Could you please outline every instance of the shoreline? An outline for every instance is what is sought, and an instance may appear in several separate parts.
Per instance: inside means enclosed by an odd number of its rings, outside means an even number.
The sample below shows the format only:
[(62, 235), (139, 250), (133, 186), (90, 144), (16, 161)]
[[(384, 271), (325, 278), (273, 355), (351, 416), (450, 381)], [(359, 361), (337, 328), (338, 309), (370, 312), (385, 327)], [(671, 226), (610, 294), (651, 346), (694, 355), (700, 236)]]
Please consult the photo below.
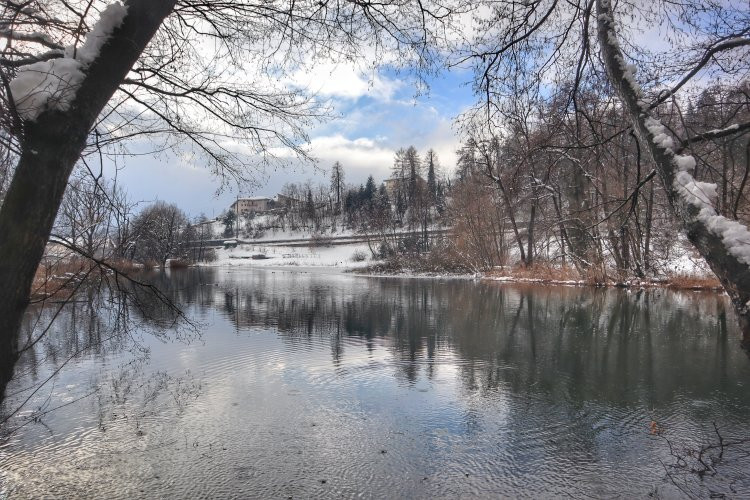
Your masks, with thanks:
[[(281, 263), (274, 265), (255, 265), (243, 259), (241, 264), (228, 264), (224, 263), (210, 264), (194, 264), (189, 267), (206, 267), (236, 269), (243, 268), (278, 271), (303, 272), (338, 273), (361, 277), (378, 278), (411, 279), (422, 279), (480, 281), (537, 285), (549, 285), (582, 287), (636, 289), (659, 288), (688, 291), (706, 291), (724, 293), (723, 287), (719, 284), (711, 283), (715, 278), (703, 276), (680, 276), (673, 278), (648, 279), (632, 278), (622, 281), (593, 282), (588, 280), (578, 279), (561, 279), (541, 277), (527, 277), (507, 275), (494, 275), (483, 273), (419, 272), (415, 271), (387, 272), (374, 270), (370, 272), (367, 268), (343, 265), (339, 266), (327, 265), (285, 265)], [(697, 282), (702, 284), (693, 284)]]
[[(633, 277), (620, 281), (610, 280), (602, 282), (565, 276), (566, 269), (544, 268), (514, 270), (525, 275), (513, 275), (514, 269), (484, 273), (465, 273), (430, 271), (419, 271), (406, 269), (396, 270), (377, 269), (383, 262), (358, 262), (339, 260), (334, 264), (320, 262), (316, 263), (302, 259), (293, 263), (285, 259), (264, 259), (263, 264), (257, 265), (258, 261), (247, 258), (231, 258), (223, 261), (194, 263), (157, 269), (150, 269), (130, 263), (124, 266), (122, 262), (117, 263), (122, 271), (149, 272), (172, 272), (187, 268), (199, 268), (232, 269), (238, 271), (242, 269), (305, 273), (342, 274), (359, 277), (373, 278), (477, 281), (531, 285), (547, 285), (573, 287), (644, 289), (656, 288), (687, 291), (700, 291), (724, 294), (724, 289), (715, 278), (702, 275), (684, 274), (661, 278), (637, 278)], [(80, 282), (81, 267), (71, 266), (61, 272), (39, 276), (40, 280), (32, 290), (30, 300), (35, 301), (42, 301), (57, 297), (66, 297)]]
[[(428, 273), (363, 273), (358, 270), (347, 270), (346, 272), (354, 275), (378, 278), (419, 279), (446, 279), (469, 280), (505, 283), (539, 285), (549, 285), (579, 287), (636, 289), (657, 288), (688, 291), (710, 291), (724, 293), (723, 287), (719, 285), (681, 285), (666, 278), (658, 280), (636, 279), (627, 280), (622, 282), (593, 282), (585, 280), (564, 280), (549, 278), (536, 278), (509, 276), (498, 276), (484, 275), (480, 273), (474, 274)], [(700, 280), (707, 279), (695, 277)]]

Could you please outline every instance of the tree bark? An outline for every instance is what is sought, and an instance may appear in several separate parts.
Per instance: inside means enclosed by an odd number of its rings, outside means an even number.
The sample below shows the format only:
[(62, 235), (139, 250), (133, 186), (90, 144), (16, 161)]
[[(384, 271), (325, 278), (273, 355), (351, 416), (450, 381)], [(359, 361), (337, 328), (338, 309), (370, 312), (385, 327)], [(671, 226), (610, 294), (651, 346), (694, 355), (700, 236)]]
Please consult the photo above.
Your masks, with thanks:
[(88, 134), (96, 119), (164, 20), (174, 7), (176, 0), (126, 0), (127, 13), (121, 26), (114, 31), (96, 59), (86, 70), (86, 76), (76, 94), (75, 100), (67, 111), (51, 110), (45, 111), (34, 121), (24, 121), (20, 158), (0, 212), (0, 331), (0, 399), (12, 375), (17, 357), (17, 336), (29, 297), (34, 276), (41, 260), (70, 175), (85, 146)]
[(610, 0), (596, 0), (598, 24), (597, 30), (601, 53), (610, 81), (617, 91), (623, 103), (625, 111), (629, 114), (634, 128), (651, 153), (670, 205), (676, 215), (680, 220), (689, 240), (699, 252), (720, 281), (732, 302), (743, 334), (742, 345), (750, 348), (750, 266), (741, 261), (727, 249), (722, 237), (711, 230), (699, 216), (700, 209), (686, 200), (678, 191), (674, 183), (677, 169), (676, 156), (673, 150), (655, 142), (655, 137), (646, 125), (649, 118), (648, 106), (640, 103), (639, 89), (627, 77), (624, 57), (615, 38), (616, 31)]

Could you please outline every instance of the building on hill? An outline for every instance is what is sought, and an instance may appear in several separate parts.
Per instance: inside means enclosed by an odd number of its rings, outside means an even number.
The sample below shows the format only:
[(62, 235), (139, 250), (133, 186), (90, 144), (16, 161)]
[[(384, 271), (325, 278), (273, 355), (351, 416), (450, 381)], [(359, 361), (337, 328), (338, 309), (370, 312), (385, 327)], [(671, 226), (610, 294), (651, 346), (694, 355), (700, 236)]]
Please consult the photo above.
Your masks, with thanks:
[(276, 195), (275, 204), (275, 208), (288, 209), (294, 208), (301, 205), (301, 201), (295, 198), (280, 193)]
[(262, 213), (270, 211), (273, 207), (274, 203), (273, 199), (268, 197), (250, 197), (246, 198), (238, 198), (230, 207), (236, 214), (241, 215), (249, 213)]

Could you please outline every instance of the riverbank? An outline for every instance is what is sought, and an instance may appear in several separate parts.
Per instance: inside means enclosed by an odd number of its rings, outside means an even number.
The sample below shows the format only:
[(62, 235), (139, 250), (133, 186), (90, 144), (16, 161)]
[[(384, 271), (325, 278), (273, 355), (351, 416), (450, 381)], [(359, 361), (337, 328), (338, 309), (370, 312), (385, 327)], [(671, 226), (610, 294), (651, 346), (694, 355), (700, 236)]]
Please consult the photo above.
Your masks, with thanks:
[(670, 275), (646, 277), (626, 277), (619, 279), (594, 279), (590, 277), (581, 277), (574, 268), (557, 266), (539, 265), (528, 268), (517, 266), (507, 266), (486, 272), (459, 272), (397, 268), (387, 263), (380, 262), (360, 270), (352, 270), (355, 274), (375, 277), (455, 279), (470, 279), (500, 282), (546, 285), (601, 287), (634, 288), (665, 288), (681, 290), (723, 291), (720, 281), (713, 276), (702, 273), (696, 274), (681, 273)]
[(240, 245), (234, 248), (222, 248), (214, 250), (216, 258), (212, 261), (197, 263), (198, 266), (213, 267), (231, 266), (276, 267), (335, 268), (345, 270), (355, 270), (367, 267), (372, 261), (368, 262), (371, 256), (371, 252), (367, 243), (358, 242), (349, 244), (330, 246), (293, 246), (269, 245), (260, 243)]
[[(595, 279), (580, 276), (574, 268), (540, 264), (529, 268), (517, 266), (505, 266), (486, 272), (471, 272), (466, 270), (441, 268), (437, 266), (419, 266), (409, 267), (403, 259), (397, 262), (371, 259), (371, 253), (367, 244), (359, 244), (325, 247), (291, 247), (256, 245), (245, 245), (235, 248), (217, 250), (217, 260), (210, 263), (202, 263), (197, 265), (215, 267), (229, 267), (242, 266), (262, 268), (309, 269), (323, 269), (334, 270), (363, 276), (430, 279), (457, 279), (551, 285), (635, 288), (658, 287), (682, 290), (722, 291), (722, 287), (716, 278), (707, 273), (694, 263), (675, 262), (666, 268), (674, 270), (661, 276)], [(413, 264), (417, 261), (407, 261)]]
[[(662, 263), (652, 275), (647, 277), (626, 276), (612, 277), (581, 276), (575, 268), (542, 262), (528, 268), (519, 265), (503, 266), (487, 271), (473, 271), (442, 259), (432, 259), (400, 256), (384, 260), (372, 258), (372, 252), (368, 243), (358, 242), (327, 246), (288, 246), (259, 242), (255, 244), (241, 244), (234, 248), (219, 248), (213, 251), (213, 261), (193, 263), (171, 259), (168, 263), (169, 268), (184, 267), (235, 267), (316, 271), (351, 273), (359, 276), (425, 279), (454, 279), (565, 286), (636, 288), (668, 288), (678, 290), (722, 291), (720, 283), (700, 262), (687, 253), (673, 255), (670, 261)], [(61, 259), (39, 268), (31, 296), (32, 301), (66, 297), (85, 281), (103, 271), (81, 259)], [(148, 269), (139, 263), (117, 261), (113, 266), (125, 272)]]

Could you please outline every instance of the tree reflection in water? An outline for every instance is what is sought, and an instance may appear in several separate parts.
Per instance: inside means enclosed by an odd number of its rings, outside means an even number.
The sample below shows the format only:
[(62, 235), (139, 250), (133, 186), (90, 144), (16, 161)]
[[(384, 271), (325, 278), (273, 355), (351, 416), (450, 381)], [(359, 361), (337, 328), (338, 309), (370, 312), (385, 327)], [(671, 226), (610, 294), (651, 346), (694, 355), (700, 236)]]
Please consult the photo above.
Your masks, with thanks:
[[(474, 492), (510, 496), (522, 486), (527, 492), (606, 495), (627, 491), (637, 495), (664, 475), (659, 461), (671, 458), (661, 438), (648, 433), (652, 421), (676, 444), (695, 444), (713, 432), (711, 421), (717, 418), (729, 436), (748, 432), (750, 398), (742, 382), (750, 379), (750, 365), (737, 345), (740, 336), (726, 316), (732, 313), (724, 297), (714, 294), (528, 286), (452, 280), (375, 279), (345, 275), (208, 268), (149, 275), (149, 279), (186, 313), (195, 328), (172, 329), (179, 317), (162, 303), (138, 296), (116, 297), (92, 288), (64, 307), (47, 336), (23, 354), (5, 411), (73, 356), (74, 360), (9, 423), (10, 427), (48, 422), (57, 434), (95, 425), (110, 438), (96, 447), (103, 456), (123, 452), (141, 432), (151, 436), (159, 450), (182, 449), (177, 456), (145, 447), (138, 461), (178, 462), (171, 474), (201, 475), (200, 462), (191, 462), (187, 449), (221, 460), (210, 444), (231, 435), (242, 460), (254, 457), (276, 473), (236, 488), (251, 496), (273, 495), (281, 486), (298, 480), (288, 475), (305, 468), (289, 450), (320, 454), (330, 446), (336, 451), (316, 457), (325, 470), (366, 464), (374, 469), (367, 476), (353, 476), (345, 495), (361, 493), (357, 485), (375, 488), (369, 481), (405, 470), (416, 477), (431, 476), (430, 491), (422, 484), (384, 482), (392, 496), (412, 496), (417, 490), (444, 497)], [(730, 457), (720, 476), (689, 484), (698, 494), (729, 492), (726, 485), (750, 492), (743, 462)], [(476, 463), (479, 491), (429, 475)], [(390, 442), (389, 461), (379, 465), (350, 454), (373, 439)], [(91, 408), (72, 403), (65, 417), (44, 412), (92, 393)], [(28, 317), (26, 339), (37, 317), (48, 322), (55, 309), (48, 305)], [(28, 432), (14, 438), (33, 447), (40, 433)], [(329, 436), (326, 425), (310, 431), (309, 418), (332, 422)], [(315, 495), (318, 484), (293, 491), (299, 496)], [(12, 469), (19, 463), (10, 455), (2, 462)], [(92, 417), (81, 417), (82, 410), (93, 409)]]

